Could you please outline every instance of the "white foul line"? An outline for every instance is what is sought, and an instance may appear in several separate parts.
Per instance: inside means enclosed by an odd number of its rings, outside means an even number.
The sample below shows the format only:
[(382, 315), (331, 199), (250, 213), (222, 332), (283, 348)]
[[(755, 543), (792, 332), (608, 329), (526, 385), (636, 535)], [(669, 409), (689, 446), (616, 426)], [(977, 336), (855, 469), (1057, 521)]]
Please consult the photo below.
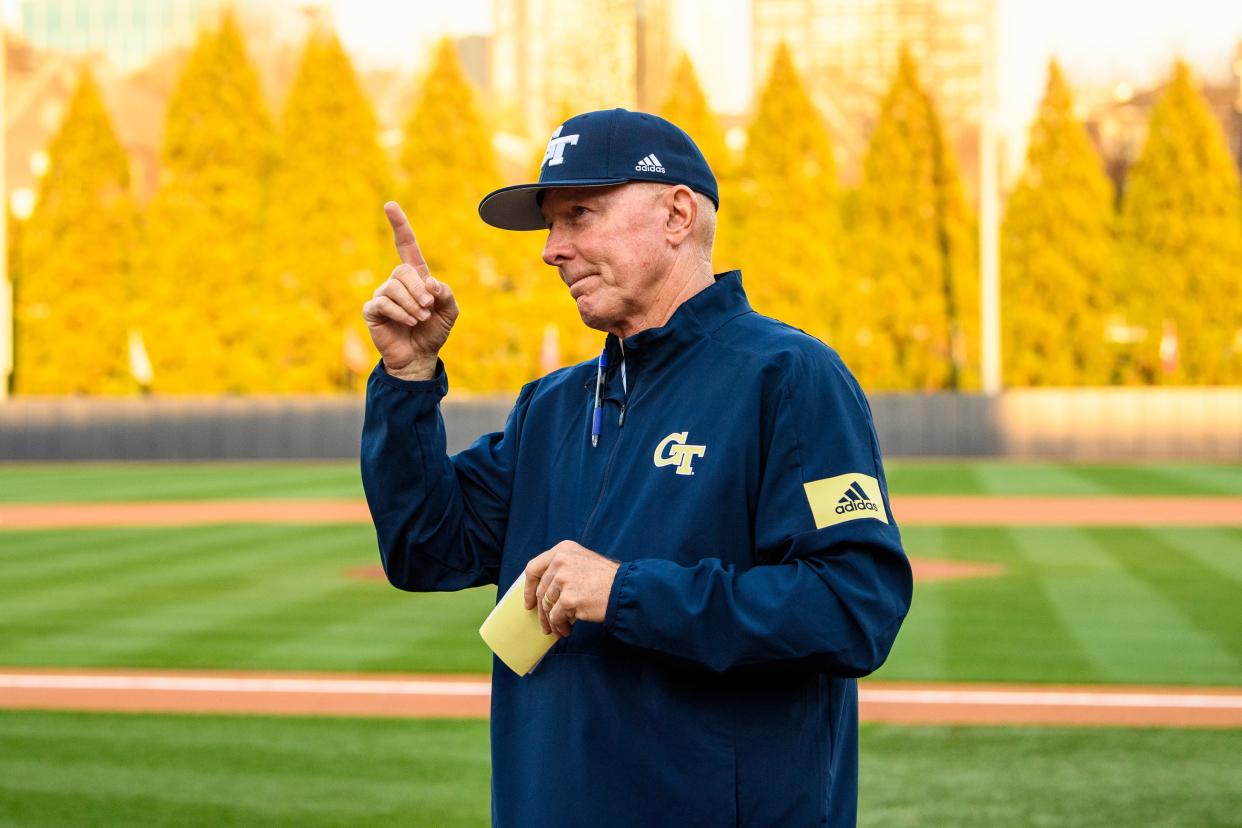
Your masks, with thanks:
[(0, 688), (66, 690), (141, 690), (181, 692), (340, 694), (347, 695), (478, 696), (490, 696), (490, 681), (466, 682), (365, 679), (354, 680), (335, 679), (255, 678), (225, 677), (53, 675), (0, 674)]
[[(418, 680), (209, 677), (175, 676), (30, 674), (0, 674), (0, 688), (62, 690), (111, 690), (183, 692), (429, 696), (490, 696), (490, 681), (422, 681)], [(859, 702), (879, 704), (914, 704), (960, 706), (1016, 706), (1181, 709), (1242, 709), (1242, 695), (1179, 693), (1164, 693), (1003, 690), (931, 689), (885, 689), (864, 687), (859, 690)]]

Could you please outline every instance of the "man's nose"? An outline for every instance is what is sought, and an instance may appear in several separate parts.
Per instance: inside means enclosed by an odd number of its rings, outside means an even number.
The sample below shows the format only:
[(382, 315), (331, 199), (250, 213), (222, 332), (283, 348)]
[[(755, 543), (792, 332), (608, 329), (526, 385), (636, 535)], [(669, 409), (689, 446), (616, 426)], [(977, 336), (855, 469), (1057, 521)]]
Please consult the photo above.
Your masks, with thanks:
[(542, 258), (545, 263), (551, 266), (559, 266), (571, 258), (572, 250), (566, 241), (564, 233), (554, 226), (549, 230), (542, 253)]

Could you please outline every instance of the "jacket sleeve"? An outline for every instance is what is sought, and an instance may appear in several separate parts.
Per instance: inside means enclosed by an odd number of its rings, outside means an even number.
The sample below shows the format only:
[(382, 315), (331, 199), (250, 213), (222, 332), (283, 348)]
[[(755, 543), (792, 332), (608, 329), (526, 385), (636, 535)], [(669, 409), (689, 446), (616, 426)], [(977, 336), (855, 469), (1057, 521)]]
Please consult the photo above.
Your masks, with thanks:
[(502, 431), (480, 437), (472, 446), (450, 458), (446, 453), (445, 428), (439, 405), (449, 386), (442, 362), (437, 364), (435, 378), (425, 381), (404, 381), (386, 373), (380, 363), (368, 379), (361, 449), (362, 482), (376, 531), (382, 561), (387, 578), (396, 587), (411, 591), (446, 591), (497, 583), (509, 508), (516, 448), (531, 386), (524, 388)]
[(765, 432), (767, 452), (754, 519), (755, 566), (740, 569), (706, 549), (700, 562), (690, 567), (665, 559), (641, 559), (622, 563), (615, 578), (604, 623), (606, 630), (623, 642), (700, 663), (713, 670), (812, 670), (857, 678), (881, 666), (908, 610), (912, 591), (911, 573), (892, 514), (870, 410), (861, 389), (834, 352), (824, 348), (804, 355), (786, 372)]

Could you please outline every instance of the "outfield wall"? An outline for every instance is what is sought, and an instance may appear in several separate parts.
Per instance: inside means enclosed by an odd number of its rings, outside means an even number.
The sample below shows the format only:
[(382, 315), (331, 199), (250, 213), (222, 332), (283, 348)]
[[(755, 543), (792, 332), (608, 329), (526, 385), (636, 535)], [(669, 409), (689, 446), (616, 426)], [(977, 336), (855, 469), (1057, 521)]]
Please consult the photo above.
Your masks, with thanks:
[[(871, 403), (885, 456), (983, 456), (1082, 459), (1175, 459), (1242, 460), (1242, 388), (1192, 388), (1158, 389), (1106, 388), (1102, 389), (1034, 389), (1009, 391), (997, 396), (937, 394), (874, 394)], [(0, 460), (325, 459), (357, 457), (363, 402), (355, 398), (239, 398), (17, 399), (0, 404)], [(443, 406), (450, 451), (462, 448), (479, 434), (502, 427), (511, 400), (447, 400)]]

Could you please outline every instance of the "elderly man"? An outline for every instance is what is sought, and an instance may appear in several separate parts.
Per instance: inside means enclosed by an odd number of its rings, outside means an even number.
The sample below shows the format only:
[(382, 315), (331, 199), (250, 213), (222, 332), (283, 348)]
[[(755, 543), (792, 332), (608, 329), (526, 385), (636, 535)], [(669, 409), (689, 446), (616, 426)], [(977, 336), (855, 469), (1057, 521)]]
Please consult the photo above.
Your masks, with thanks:
[(835, 352), (820, 341), (750, 309), (737, 271), (713, 277), (711, 255), (718, 198), (716, 181), (699, 150), (681, 129), (655, 116), (618, 109), (577, 115), (555, 130), (537, 183), (497, 190), (481, 201), (479, 215), (497, 228), (547, 231), (543, 258), (563, 279), (585, 324), (607, 334), (600, 358), (554, 372), (523, 387), (503, 429), (449, 458), (438, 404), (448, 386), (438, 355), (459, 312), (451, 290), (430, 273), (400, 207), (386, 204), (401, 262), (363, 309), (381, 360), (369, 381), (362, 449), (363, 479), (388, 579), (405, 591), (454, 590), (492, 583), (503, 593), (525, 571), (527, 603), (559, 640), (534, 671), (522, 678), (495, 660), (492, 699), (492, 821), (499, 826), (756, 826), (853, 825), (857, 807), (857, 678), (882, 664), (909, 606), (912, 578), (890, 507), (877, 441), (864, 394)]

